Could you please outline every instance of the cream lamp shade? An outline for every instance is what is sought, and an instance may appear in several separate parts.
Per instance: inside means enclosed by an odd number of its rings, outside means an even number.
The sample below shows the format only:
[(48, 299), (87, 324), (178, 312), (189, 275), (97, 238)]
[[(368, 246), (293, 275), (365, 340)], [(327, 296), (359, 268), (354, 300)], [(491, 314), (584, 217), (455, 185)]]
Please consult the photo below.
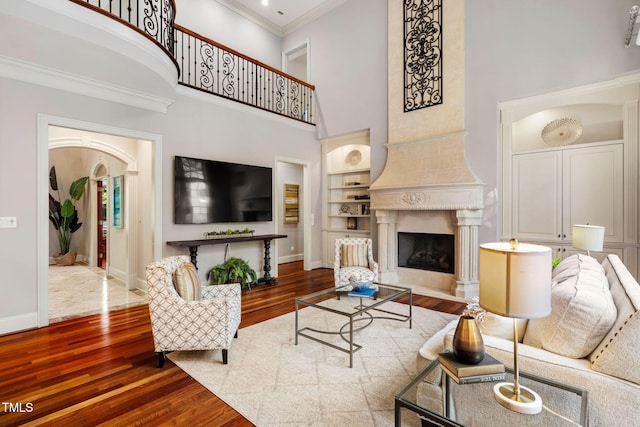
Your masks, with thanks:
[(604, 239), (605, 227), (586, 224), (582, 225), (577, 224), (572, 226), (572, 246), (576, 248), (588, 251), (602, 251)]
[(530, 244), (519, 244), (514, 238), (510, 242), (487, 243), (480, 246), (479, 265), (479, 303), (482, 308), (493, 313), (513, 318), (514, 372), (514, 383), (500, 382), (494, 386), (494, 396), (499, 403), (512, 411), (528, 414), (536, 414), (542, 411), (542, 400), (536, 392), (519, 384), (518, 351), (518, 336), (517, 319), (522, 318), (527, 319), (545, 317), (551, 312), (551, 248)]
[(485, 309), (493, 313), (508, 317), (526, 319), (545, 317), (551, 312), (551, 249), (540, 245), (517, 243), (514, 248), (509, 242), (486, 243), (480, 246), (479, 267), (479, 303)]

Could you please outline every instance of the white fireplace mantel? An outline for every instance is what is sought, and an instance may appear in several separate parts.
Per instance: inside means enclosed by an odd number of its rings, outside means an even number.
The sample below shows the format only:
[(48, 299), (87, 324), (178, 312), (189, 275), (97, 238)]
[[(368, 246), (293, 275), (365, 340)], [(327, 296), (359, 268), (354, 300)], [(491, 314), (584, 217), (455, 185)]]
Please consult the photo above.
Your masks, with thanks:
[(375, 211), (378, 227), (378, 260), (382, 277), (392, 281), (398, 277), (397, 243), (398, 221), (403, 212), (428, 211), (442, 211), (455, 222), (455, 273), (449, 288), (450, 295), (465, 299), (470, 299), (478, 294), (478, 229), (481, 224), (484, 204), (484, 184), (477, 179), (468, 166), (464, 150), (464, 132), (425, 140), (399, 144), (387, 144), (388, 152), (387, 163), (381, 175), (370, 187), (371, 209)]

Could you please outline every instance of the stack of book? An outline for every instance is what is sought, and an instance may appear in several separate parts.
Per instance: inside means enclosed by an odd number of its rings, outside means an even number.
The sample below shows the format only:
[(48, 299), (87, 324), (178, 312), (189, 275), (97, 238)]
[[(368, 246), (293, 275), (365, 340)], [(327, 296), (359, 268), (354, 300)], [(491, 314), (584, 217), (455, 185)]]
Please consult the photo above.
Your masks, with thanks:
[(484, 359), (477, 364), (469, 364), (458, 361), (453, 353), (449, 351), (439, 353), (438, 358), (442, 370), (458, 384), (468, 384), (485, 382), (502, 381), (506, 380), (505, 368), (503, 364), (488, 354), (485, 354)]
[(348, 293), (349, 296), (356, 296), (361, 297), (374, 298), (377, 291), (375, 288), (362, 285), (363, 286), (353, 286), (353, 289), (349, 292)]

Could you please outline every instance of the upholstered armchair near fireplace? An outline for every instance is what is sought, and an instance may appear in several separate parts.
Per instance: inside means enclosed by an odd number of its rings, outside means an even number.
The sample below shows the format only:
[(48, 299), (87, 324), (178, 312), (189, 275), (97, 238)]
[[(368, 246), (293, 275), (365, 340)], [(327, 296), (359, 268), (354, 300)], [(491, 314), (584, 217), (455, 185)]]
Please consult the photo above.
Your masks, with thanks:
[(349, 285), (349, 278), (354, 276), (361, 281), (378, 281), (379, 268), (378, 263), (374, 260), (373, 255), (372, 240), (369, 238), (345, 238), (335, 240), (334, 276), (336, 287)]
[(224, 365), (228, 360), (228, 350), (233, 338), (236, 337), (241, 317), (241, 292), (239, 283), (221, 285), (205, 286), (201, 285), (194, 267), (189, 261), (189, 255), (167, 257), (146, 267), (146, 276), (149, 299), (149, 309), (155, 349), (159, 358), (159, 368), (164, 366), (166, 352), (182, 350), (202, 350), (221, 349)]

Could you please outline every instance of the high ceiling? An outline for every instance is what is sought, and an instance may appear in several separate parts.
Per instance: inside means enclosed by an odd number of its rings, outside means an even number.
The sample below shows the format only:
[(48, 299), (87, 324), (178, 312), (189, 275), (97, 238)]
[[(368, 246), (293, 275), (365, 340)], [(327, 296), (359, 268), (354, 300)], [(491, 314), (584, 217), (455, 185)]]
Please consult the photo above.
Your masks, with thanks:
[(332, 9), (345, 2), (347, 0), (267, 0), (267, 6), (263, 5), (263, 0), (216, 0), (229, 7), (237, 12), (281, 36), (286, 34), (307, 23), (312, 21)]

